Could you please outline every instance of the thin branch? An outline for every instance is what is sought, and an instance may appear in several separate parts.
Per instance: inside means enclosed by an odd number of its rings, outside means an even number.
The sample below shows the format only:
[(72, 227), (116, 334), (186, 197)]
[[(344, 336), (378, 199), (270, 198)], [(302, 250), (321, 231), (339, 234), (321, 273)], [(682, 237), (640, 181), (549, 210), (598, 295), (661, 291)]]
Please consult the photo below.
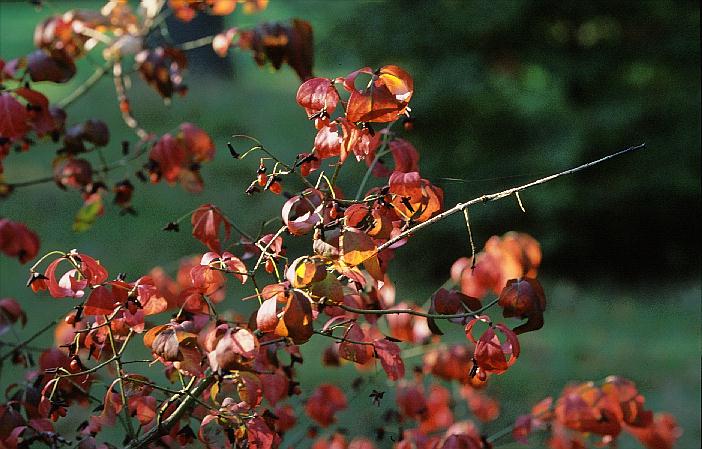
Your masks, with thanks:
[(315, 329), (314, 328), (313, 333), (315, 334), (327, 337), (335, 340), (340, 343), (344, 342), (353, 344), (364, 345), (374, 346), (373, 342), (366, 342), (351, 340), (344, 337), (335, 336), (330, 332), (326, 332)]
[(412, 235), (418, 231), (434, 224), (442, 220), (475, 204), (496, 201), (509, 196), (528, 189), (551, 181), (557, 178), (584, 170), (624, 154), (646, 148), (646, 143), (630, 147), (620, 151), (608, 155), (601, 158), (561, 172), (545, 177), (523, 185), (514, 187), (500, 192), (484, 195), (462, 203), (459, 203), (447, 210), (424, 222), (415, 225), (411, 227), (377, 247), (377, 252), (383, 251), (403, 239)]
[(44, 327), (39, 330), (27, 339), (15, 346), (7, 353), (0, 357), (0, 363), (6, 359), (12, 356), (15, 352), (20, 350), (26, 347), (30, 343), (47, 331), (54, 327), (58, 322), (58, 318), (50, 322)]
[(494, 305), (499, 301), (499, 297), (477, 310), (463, 313), (453, 314), (438, 314), (426, 313), (411, 309), (364, 309), (348, 306), (344, 304), (334, 304), (335, 306), (347, 311), (359, 314), (375, 315), (407, 314), (426, 318), (441, 319), (449, 319), (475, 317), (477, 315), (485, 311)]
[[(127, 402), (123, 378), (124, 372), (121, 361), (121, 355), (133, 333), (131, 329), (123, 344), (121, 350), (118, 352), (116, 347), (114, 338), (111, 327), (107, 327), (109, 340), (114, 355), (115, 353), (115, 364), (116, 370), (119, 376), (120, 390), (120, 396), (123, 406), (124, 420), (126, 424), (126, 430), (130, 439), (133, 439), (136, 435), (131, 419), (129, 409), (125, 406)], [(107, 321), (107, 316), (105, 316), (105, 317)]]
[(104, 76), (112, 69), (112, 62), (96, 69), (94, 73), (72, 92), (67, 96), (57, 102), (57, 106), (65, 109), (76, 100), (86, 93)]
[(176, 45), (176, 47), (182, 50), (186, 51), (195, 49), (211, 45), (213, 41), (216, 36), (212, 34), (211, 36), (207, 36), (186, 42), (181, 43)]
[(236, 134), (231, 136), (232, 139), (241, 138), (249, 140), (255, 143), (257, 145), (240, 155), (239, 159), (243, 159), (250, 153), (257, 150), (262, 151), (277, 163), (286, 169), (289, 173), (281, 173), (285, 174), (295, 173), (308, 188), (314, 188), (310, 181), (298, 171), (295, 171), (295, 169), (282, 161), (265, 147), (262, 142), (254, 137), (244, 134)]
[(371, 163), (368, 167), (360, 184), (356, 194), (354, 198), (354, 202), (360, 200), (362, 194), (373, 170), (381, 157), (387, 154), (387, 152), (378, 150), (374, 158)]
[(251, 275), (254, 275), (263, 261), (267, 256), (272, 257), (274, 254), (268, 254), (268, 250), (274, 242), (287, 228), (286, 226), (282, 226), (270, 240), (262, 249), (261, 255), (259, 257), (253, 269), (252, 270)]
[(523, 203), (520, 196), (519, 192), (515, 192), (515, 195), (518, 202), (518, 204), (520, 208), (523, 213), (526, 213)]
[(186, 397), (182, 401), (178, 407), (162, 422), (152, 428), (142, 436), (131, 441), (124, 449), (138, 449), (143, 448), (156, 441), (162, 436), (167, 434), (170, 430), (190, 408), (196, 404), (195, 398), (199, 396), (215, 382), (215, 375), (211, 374), (201, 380), (196, 384), (183, 393)]
[(206, 408), (210, 410), (211, 406), (205, 402), (194, 396), (186, 389), (181, 390), (177, 390), (161, 386), (151, 382), (142, 380), (137, 377), (130, 377), (130, 375), (124, 375), (121, 380), (128, 382), (132, 382), (148, 386), (157, 390), (174, 395), (179, 395), (184, 394), (192, 397), (194, 401)]
[(47, 349), (38, 347), (30, 346), (23, 343), (12, 343), (4, 341), (0, 341), (0, 347), (10, 347), (13, 353), (17, 351), (16, 347), (17, 348), (19, 344), (23, 345), (21, 349), (24, 349), (25, 351), (34, 352), (42, 352)]
[(476, 254), (475, 245), (471, 228), (469, 214), (467, 208), (463, 210), (468, 233), (471, 252), (471, 261), (472, 259), (471, 269), (475, 269), (476, 259)]
[[(146, 140), (141, 140), (136, 144), (139, 145), (138, 149), (128, 156), (120, 159), (106, 166), (100, 170), (103, 174), (125, 166), (129, 163), (141, 157), (146, 152), (147, 144), (150, 140)], [(26, 181), (4, 184), (12, 189), (27, 187), (40, 184), (57, 181), (56, 176), (48, 176)], [(60, 179), (72, 176), (70, 174), (62, 176)]]
[(123, 72), (121, 61), (116, 61), (113, 65), (113, 76), (115, 91), (117, 96), (119, 107), (123, 120), (128, 127), (132, 128), (140, 139), (145, 140), (149, 137), (149, 133), (139, 126), (138, 122), (133, 115), (122, 76)]

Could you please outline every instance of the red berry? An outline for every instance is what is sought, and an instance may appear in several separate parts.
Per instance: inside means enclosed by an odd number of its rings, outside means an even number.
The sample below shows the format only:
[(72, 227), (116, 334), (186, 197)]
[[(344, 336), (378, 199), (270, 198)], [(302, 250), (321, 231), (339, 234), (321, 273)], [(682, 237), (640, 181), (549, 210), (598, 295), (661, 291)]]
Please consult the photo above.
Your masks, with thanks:
[(73, 358), (71, 361), (69, 366), (71, 371), (75, 373), (81, 370), (81, 365), (80, 361), (76, 358)]
[(272, 183), (269, 188), (270, 191), (276, 194), (280, 194), (282, 191), (282, 187), (280, 183), (276, 181)]

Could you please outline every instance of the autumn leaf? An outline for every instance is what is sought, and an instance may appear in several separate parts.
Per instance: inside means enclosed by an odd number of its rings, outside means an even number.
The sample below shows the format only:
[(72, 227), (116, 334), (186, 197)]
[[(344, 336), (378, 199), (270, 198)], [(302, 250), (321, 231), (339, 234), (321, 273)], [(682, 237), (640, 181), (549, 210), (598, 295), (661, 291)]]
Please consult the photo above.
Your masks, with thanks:
[(24, 264), (36, 257), (40, 244), (39, 239), (36, 233), (28, 228), (25, 224), (13, 221), (6, 218), (0, 218), (0, 252), (10, 257), (17, 257), (20, 263)]
[(83, 310), (83, 314), (88, 316), (95, 315), (108, 315), (112, 313), (115, 307), (115, 299), (110, 289), (104, 286), (99, 286), (92, 290), (92, 291), (88, 297)]
[(500, 294), (498, 303), (503, 309), (503, 316), (506, 318), (512, 317), (527, 318), (526, 322), (514, 328), (513, 331), (518, 335), (525, 332), (541, 329), (544, 323), (543, 314), (546, 308), (546, 301), (544, 292), (538, 280), (530, 278), (511, 279)]
[(379, 360), (389, 379), (395, 381), (404, 377), (405, 371), (404, 363), (401, 357), (401, 350), (397, 344), (385, 338), (383, 339), (375, 340), (373, 344), (375, 355)]
[(352, 266), (360, 265), (377, 253), (377, 248), (372, 238), (363, 232), (353, 228), (346, 228), (341, 236), (342, 259), (347, 265)]
[(212, 251), (219, 254), (221, 251), (220, 228), (222, 227), (225, 241), (230, 238), (231, 230), (231, 225), (218, 207), (210, 204), (204, 204), (194, 211), (191, 217), (191, 221), (193, 228), (192, 235), (206, 245)]
[(346, 330), (343, 337), (344, 339), (339, 346), (339, 356), (345, 359), (362, 365), (371, 360), (374, 354), (373, 351), (373, 346), (360, 326), (353, 322)]
[[(371, 82), (365, 90), (361, 91), (352, 88), (347, 108), (347, 119), (353, 122), (388, 122), (396, 120), (399, 116), (405, 112), (413, 93), (413, 81), (410, 75), (402, 69), (393, 65), (383, 67), (373, 74)], [(345, 83), (348, 89), (349, 83)]]
[(9, 93), (3, 92), (0, 95), (0, 137), (12, 140), (23, 136), (29, 131), (29, 127), (27, 123), (28, 117), (27, 109)]
[(317, 387), (313, 393), (308, 399), (305, 405), (305, 410), (308, 416), (321, 426), (326, 427), (336, 421), (335, 413), (346, 408), (347, 404), (346, 396), (341, 389), (334, 385), (324, 383)]
[(329, 116), (333, 113), (340, 99), (338, 93), (331, 80), (324, 78), (313, 78), (304, 82), (299, 88), (296, 95), (296, 100), (299, 105), (304, 108), (310, 118), (323, 113)]

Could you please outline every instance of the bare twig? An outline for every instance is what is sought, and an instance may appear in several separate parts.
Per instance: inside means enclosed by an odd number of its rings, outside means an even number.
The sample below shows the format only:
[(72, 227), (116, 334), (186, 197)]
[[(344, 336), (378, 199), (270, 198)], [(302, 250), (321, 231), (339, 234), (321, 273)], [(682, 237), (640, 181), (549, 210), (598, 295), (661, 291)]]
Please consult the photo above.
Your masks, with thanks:
[(215, 379), (215, 375), (211, 374), (201, 380), (186, 391), (182, 393), (185, 397), (177, 408), (164, 420), (140, 437), (131, 441), (124, 449), (138, 449), (143, 448), (156, 441), (162, 436), (167, 434), (170, 430), (180, 419), (187, 411), (197, 403), (195, 399), (199, 397), (202, 393), (214, 383)]
[(57, 106), (63, 108), (67, 107), (93, 87), (98, 81), (110, 71), (112, 67), (112, 62), (96, 69), (94, 73), (72, 92), (67, 96), (57, 102)]
[(475, 268), (476, 258), (476, 254), (474, 241), (472, 232), (470, 222), (469, 214), (467, 209), (464, 209), (463, 211), (466, 224), (468, 233), (471, 252), (471, 258), (472, 262), (471, 269)]
[(412, 235), (418, 231), (434, 224), (442, 220), (475, 204), (496, 201), (517, 193), (528, 189), (551, 181), (557, 178), (575, 173), (594, 166), (624, 154), (646, 148), (646, 143), (630, 147), (620, 151), (608, 155), (601, 158), (561, 172), (547, 176), (526, 184), (518, 186), (496, 193), (484, 195), (462, 203), (460, 203), (426, 221), (417, 224), (400, 233), (386, 242), (377, 247), (377, 253), (390, 247), (399, 241)]
[(274, 242), (287, 228), (286, 226), (282, 226), (274, 235), (266, 245), (262, 249), (261, 255), (259, 257), (255, 265), (250, 274), (254, 275), (263, 261), (267, 257), (274, 256), (268, 253), (268, 249), (271, 247)]
[[(127, 166), (127, 164), (141, 157), (146, 151), (150, 140), (142, 140), (137, 143), (138, 149), (130, 155), (122, 158), (107, 165), (99, 171), (103, 173), (107, 173), (116, 169)], [(13, 189), (32, 186), (50, 182), (54, 182), (58, 180), (55, 176), (45, 176), (47, 177), (38, 178), (26, 181), (11, 183), (7, 183), (6, 185)], [(59, 179), (70, 177), (70, 174), (64, 176)]]
[(122, 65), (120, 61), (116, 61), (113, 65), (113, 80), (121, 114), (126, 125), (133, 129), (139, 138), (143, 140), (147, 139), (149, 135), (147, 131), (140, 127), (132, 113), (131, 108), (122, 76)]
[(20, 350), (24, 348), (37, 338), (53, 327), (58, 323), (58, 318), (50, 322), (27, 339), (13, 347), (9, 352), (1, 356), (0, 357), (0, 363), (6, 359), (12, 356), (15, 352)]
[(499, 298), (494, 299), (494, 300), (477, 310), (463, 313), (451, 314), (444, 314), (426, 313), (411, 309), (364, 309), (348, 306), (344, 304), (335, 304), (335, 306), (347, 311), (359, 314), (374, 315), (404, 314), (436, 319), (450, 319), (474, 317), (490, 308), (498, 302)]

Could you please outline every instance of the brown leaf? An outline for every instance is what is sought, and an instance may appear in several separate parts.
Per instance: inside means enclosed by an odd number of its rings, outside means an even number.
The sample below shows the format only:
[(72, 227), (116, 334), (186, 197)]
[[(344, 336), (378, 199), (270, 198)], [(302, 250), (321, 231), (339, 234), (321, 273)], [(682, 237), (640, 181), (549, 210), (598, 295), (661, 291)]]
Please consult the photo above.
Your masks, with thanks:
[(27, 69), (33, 82), (49, 81), (57, 83), (64, 83), (69, 81), (75, 75), (77, 70), (74, 61), (65, 52), (56, 52), (50, 53), (41, 49), (29, 54), (27, 62)]

